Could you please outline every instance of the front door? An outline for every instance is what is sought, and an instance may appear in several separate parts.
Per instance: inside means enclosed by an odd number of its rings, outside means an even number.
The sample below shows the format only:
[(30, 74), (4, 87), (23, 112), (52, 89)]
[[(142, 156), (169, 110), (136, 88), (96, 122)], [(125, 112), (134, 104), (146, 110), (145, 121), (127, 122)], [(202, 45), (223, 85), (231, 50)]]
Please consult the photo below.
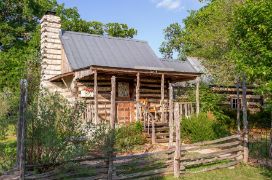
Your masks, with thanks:
[(117, 99), (116, 97), (117, 103), (117, 120), (119, 124), (126, 124), (134, 121), (135, 119), (135, 109), (134, 104), (135, 104), (133, 100), (134, 94), (133, 92), (134, 88), (133, 80), (119, 80), (117, 83)]

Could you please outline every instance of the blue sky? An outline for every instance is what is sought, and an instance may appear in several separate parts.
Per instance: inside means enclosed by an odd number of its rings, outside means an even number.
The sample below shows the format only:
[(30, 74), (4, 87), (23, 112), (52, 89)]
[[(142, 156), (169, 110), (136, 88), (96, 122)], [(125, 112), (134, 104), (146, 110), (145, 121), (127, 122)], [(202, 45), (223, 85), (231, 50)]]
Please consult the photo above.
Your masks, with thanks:
[(104, 23), (113, 22), (125, 23), (132, 27), (136, 28), (138, 31), (138, 35), (134, 38), (137, 39), (148, 41), (149, 44), (159, 57), (160, 56), (159, 47), (162, 42), (164, 37), (163, 33), (163, 29), (167, 27), (169, 24), (177, 22), (182, 23), (182, 19), (189, 15), (188, 11), (198, 9), (204, 5), (197, 0), (58, 0), (59, 3), (65, 3), (65, 7), (77, 7), (82, 18), (89, 21), (93, 20), (100, 21)]

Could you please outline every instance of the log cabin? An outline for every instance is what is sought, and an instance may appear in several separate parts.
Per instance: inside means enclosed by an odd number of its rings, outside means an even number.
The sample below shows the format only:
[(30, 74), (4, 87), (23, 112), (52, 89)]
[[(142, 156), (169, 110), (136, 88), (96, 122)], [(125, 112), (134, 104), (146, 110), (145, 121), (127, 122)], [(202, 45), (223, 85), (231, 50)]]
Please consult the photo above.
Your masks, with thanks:
[[(62, 30), (60, 19), (54, 12), (47, 12), (43, 17), (41, 21), (41, 46), (42, 66), (41, 87), (47, 89), (52, 92), (58, 92), (72, 103), (81, 100), (86, 101), (86, 109), (84, 113), (84, 119), (89, 122), (96, 124), (103, 122), (109, 122), (113, 115), (117, 124), (123, 124), (145, 119), (148, 121), (147, 113), (152, 113), (157, 122), (168, 123), (173, 114), (168, 112), (174, 109), (171, 103), (173, 100), (173, 84), (177, 82), (186, 81), (197, 80), (201, 73), (196, 70), (188, 61), (178, 61), (163, 59), (159, 59), (151, 49), (147, 42), (139, 40), (96, 35)], [(199, 102), (196, 98), (196, 102), (188, 103), (183, 107), (187, 114), (195, 112), (199, 112)]]

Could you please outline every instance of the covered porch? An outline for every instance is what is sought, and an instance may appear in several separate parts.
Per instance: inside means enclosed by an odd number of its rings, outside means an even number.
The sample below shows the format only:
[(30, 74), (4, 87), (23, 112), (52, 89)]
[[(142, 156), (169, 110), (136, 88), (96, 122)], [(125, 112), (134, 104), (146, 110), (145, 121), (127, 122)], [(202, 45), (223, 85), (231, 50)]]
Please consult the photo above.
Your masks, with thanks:
[[(109, 122), (113, 115), (116, 123), (117, 124), (125, 124), (137, 121), (141, 121), (145, 124), (149, 124), (148, 115), (155, 117), (155, 122), (168, 123), (172, 112), (173, 114), (173, 95), (174, 83), (195, 80), (196, 80), (196, 102), (186, 102), (180, 103), (180, 112), (185, 116), (189, 116), (192, 114), (199, 112), (199, 95), (198, 91), (199, 83), (198, 79), (199, 75), (198, 73), (185, 73), (154, 70), (128, 69), (120, 68), (115, 68), (92, 66), (89, 70), (75, 72), (77, 93), (76, 94), (78, 99), (86, 101), (86, 109), (83, 116), (86, 122), (96, 124)], [(115, 78), (115, 82), (111, 80)], [(114, 110), (116, 112), (112, 114)]]

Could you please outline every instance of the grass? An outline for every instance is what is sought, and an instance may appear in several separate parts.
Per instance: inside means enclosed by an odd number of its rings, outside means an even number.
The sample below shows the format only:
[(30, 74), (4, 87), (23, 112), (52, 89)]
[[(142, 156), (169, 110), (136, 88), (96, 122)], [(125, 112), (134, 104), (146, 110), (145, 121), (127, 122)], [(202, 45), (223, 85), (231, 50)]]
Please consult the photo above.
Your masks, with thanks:
[[(184, 175), (180, 178), (178, 179), (185, 180), (212, 180), (210, 179), (219, 180), (268, 180), (272, 179), (272, 172), (270, 169), (259, 167), (255, 167), (244, 165), (241, 165), (237, 166), (233, 169), (229, 169), (225, 168), (225, 169), (211, 171), (209, 172), (205, 172), (201, 173)], [(165, 176), (167, 177), (156, 178), (152, 178), (150, 179), (157, 180), (169, 180), (176, 179), (172, 176)]]

